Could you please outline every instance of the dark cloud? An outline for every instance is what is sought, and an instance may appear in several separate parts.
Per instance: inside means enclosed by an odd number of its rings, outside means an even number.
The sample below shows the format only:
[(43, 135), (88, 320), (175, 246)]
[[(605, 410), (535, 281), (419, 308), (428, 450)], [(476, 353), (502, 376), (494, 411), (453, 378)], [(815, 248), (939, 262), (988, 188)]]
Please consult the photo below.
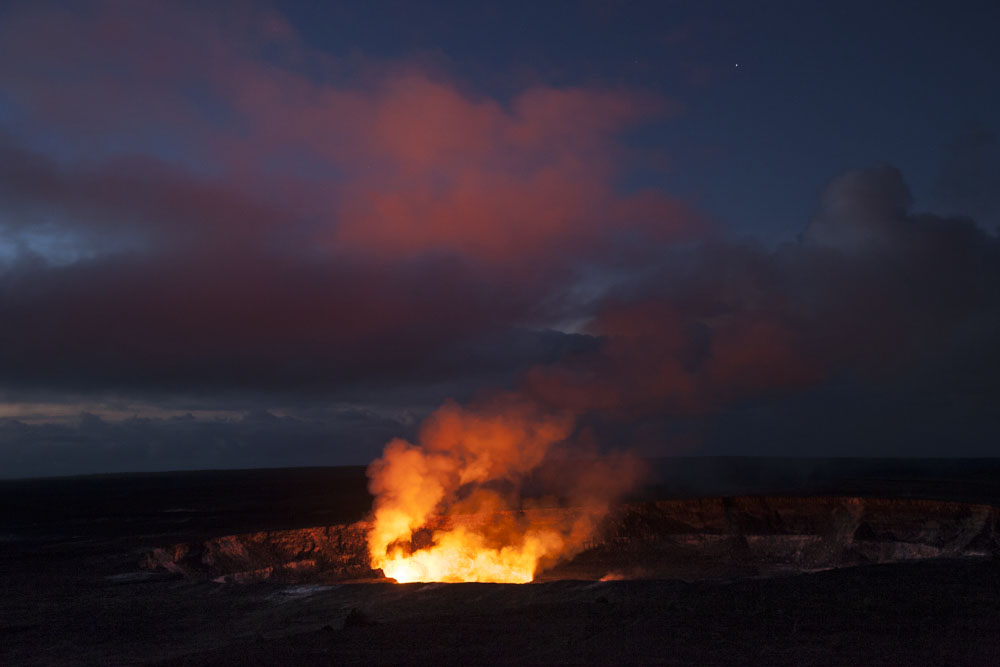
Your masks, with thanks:
[[(247, 256), (224, 259), (123, 257), (90, 263), (12, 271), (5, 276), (0, 306), (7, 317), (0, 338), (0, 352), (6, 383), (65, 385), (69, 388), (142, 388), (145, 384), (175, 389), (206, 388), (333, 388), (365, 378), (413, 379), (417, 373), (437, 373), (435, 361), (453, 353), (451, 346), (497, 334), (527, 315), (528, 305), (456, 261), (439, 260), (379, 269), (355, 264), (291, 263)], [(445, 376), (456, 369), (439, 369)]]
[[(929, 417), (918, 414), (908, 421), (903, 406), (934, 396), (982, 412), (987, 400), (1000, 399), (999, 365), (993, 341), (1000, 339), (1000, 240), (965, 218), (946, 218), (910, 212), (911, 198), (898, 170), (884, 166), (838, 176), (823, 194), (819, 210), (798, 241), (771, 251), (752, 244), (708, 243), (669, 263), (601, 306), (590, 329), (604, 341), (595, 353), (572, 356), (560, 365), (534, 369), (527, 376), (526, 389), (551, 404), (609, 415), (640, 430), (651, 427), (665, 442), (676, 435), (685, 447), (691, 435), (664, 421), (707, 420), (727, 410), (732, 422), (740, 405), (763, 402), (772, 412), (805, 431), (821, 429), (817, 413), (860, 430), (877, 423), (906, 435)], [(773, 444), (782, 451), (800, 446), (803, 451), (858, 451), (847, 442), (839, 449), (806, 437)], [(881, 419), (846, 405), (879, 394), (890, 407)], [(877, 451), (902, 451), (906, 445), (865, 441)], [(964, 440), (989, 442), (981, 429), (965, 432)], [(936, 434), (954, 411), (936, 411)], [(795, 397), (813, 395), (810, 411), (804, 412)], [(995, 437), (996, 421), (986, 418), (979, 425)]]

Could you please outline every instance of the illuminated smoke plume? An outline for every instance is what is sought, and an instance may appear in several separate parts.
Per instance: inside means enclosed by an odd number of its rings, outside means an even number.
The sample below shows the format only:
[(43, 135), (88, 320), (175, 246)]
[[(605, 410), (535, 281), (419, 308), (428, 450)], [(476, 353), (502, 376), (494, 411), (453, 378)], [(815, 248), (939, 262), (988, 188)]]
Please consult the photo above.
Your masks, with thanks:
[(635, 466), (626, 458), (615, 464), (615, 475), (563, 480), (563, 491), (569, 489), (571, 511), (546, 512), (531, 505), (547, 504), (521, 496), (526, 482), (573, 432), (574, 418), (566, 413), (544, 413), (525, 401), (508, 395), (468, 409), (449, 401), (423, 422), (417, 445), (396, 438), (386, 446), (384, 454), (369, 467), (370, 488), (376, 497), (369, 547), (372, 565), (398, 581), (471, 581), (524, 583), (532, 580), (540, 570), (580, 551), (606, 510), (607, 502), (635, 476)]

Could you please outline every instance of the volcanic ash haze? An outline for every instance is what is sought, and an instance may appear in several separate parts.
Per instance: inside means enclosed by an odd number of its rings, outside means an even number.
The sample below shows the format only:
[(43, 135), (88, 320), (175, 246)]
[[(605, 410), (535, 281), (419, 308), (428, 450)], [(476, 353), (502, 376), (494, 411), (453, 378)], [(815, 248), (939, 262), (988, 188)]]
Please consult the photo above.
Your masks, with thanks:
[(530, 477), (561, 454), (559, 445), (572, 435), (575, 419), (571, 414), (545, 412), (529, 402), (509, 394), (466, 409), (449, 400), (422, 423), (417, 444), (394, 438), (369, 468), (370, 488), (375, 497), (373, 524), (368, 540), (372, 567), (401, 583), (417, 581), (527, 583), (540, 571), (579, 552), (606, 511), (609, 502), (637, 478), (637, 462), (627, 457), (578, 469), (567, 465), (559, 483), (561, 497), (574, 509), (557, 515), (516, 511), (553, 498), (525, 497), (523, 490)]

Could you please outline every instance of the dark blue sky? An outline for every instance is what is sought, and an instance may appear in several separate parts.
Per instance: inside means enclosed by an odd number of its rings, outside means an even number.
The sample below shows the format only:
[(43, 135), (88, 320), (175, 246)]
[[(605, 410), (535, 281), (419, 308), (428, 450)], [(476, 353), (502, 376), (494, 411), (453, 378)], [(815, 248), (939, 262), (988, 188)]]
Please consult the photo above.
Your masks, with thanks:
[(365, 463), (392, 437), (413, 437), (422, 419), (448, 398), (472, 407), (508, 391), (540, 410), (572, 416), (571, 446), (635, 449), (645, 454), (996, 455), (1000, 432), (997, 338), (1000, 334), (1000, 101), (997, 3), (616, 2), (454, 3), (375, 2), (134, 3), (109, 0), (91, 3), (5, 2), (0, 12), (0, 476), (152, 469)]
[(644, 88), (664, 94), (678, 105), (676, 117), (635, 132), (629, 141), (651, 154), (636, 179), (694, 199), (736, 234), (757, 236), (769, 242), (792, 239), (815, 209), (817, 195), (828, 180), (849, 169), (889, 163), (903, 170), (919, 208), (963, 214), (940, 188), (942, 164), (949, 147), (985, 127), (993, 133), (1000, 124), (1000, 90), (995, 82), (1000, 50), (995, 30), (1000, 12), (995, 2), (931, 3), (893, 2), (597, 2), (587, 2), (433, 3), (382, 2), (362, 3), (289, 2), (279, 5), (313, 46), (341, 57), (370, 56), (394, 59), (420, 58), (455, 75), (469, 88), (501, 98), (536, 80), (555, 85), (605, 84)]

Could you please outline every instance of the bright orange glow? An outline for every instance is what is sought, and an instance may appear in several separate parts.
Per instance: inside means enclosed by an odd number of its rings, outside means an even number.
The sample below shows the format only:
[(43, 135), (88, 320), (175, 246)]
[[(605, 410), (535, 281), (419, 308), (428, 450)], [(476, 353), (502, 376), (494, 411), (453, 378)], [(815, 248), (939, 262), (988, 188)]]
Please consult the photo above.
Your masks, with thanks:
[(573, 421), (565, 415), (543, 415), (526, 405), (509, 399), (482, 411), (467, 411), (452, 403), (445, 404), (422, 424), (418, 447), (400, 439), (388, 443), (382, 457), (369, 466), (370, 488), (376, 496), (373, 525), (368, 537), (371, 565), (401, 583), (418, 581), (526, 583), (532, 581), (540, 569), (578, 552), (592, 531), (597, 511), (583, 509), (567, 514), (528, 509), (523, 511), (507, 509), (519, 505), (518, 489), (525, 476), (539, 466), (552, 446), (569, 436)]
[(435, 546), (406, 555), (398, 550), (383, 560), (381, 566), (385, 574), (401, 583), (420, 581), (526, 583), (533, 580), (538, 562), (542, 557), (560, 551), (563, 542), (562, 537), (554, 531), (533, 531), (523, 537), (518, 544), (492, 548), (486, 545), (481, 535), (463, 528), (450, 531), (444, 531), (434, 534)]

